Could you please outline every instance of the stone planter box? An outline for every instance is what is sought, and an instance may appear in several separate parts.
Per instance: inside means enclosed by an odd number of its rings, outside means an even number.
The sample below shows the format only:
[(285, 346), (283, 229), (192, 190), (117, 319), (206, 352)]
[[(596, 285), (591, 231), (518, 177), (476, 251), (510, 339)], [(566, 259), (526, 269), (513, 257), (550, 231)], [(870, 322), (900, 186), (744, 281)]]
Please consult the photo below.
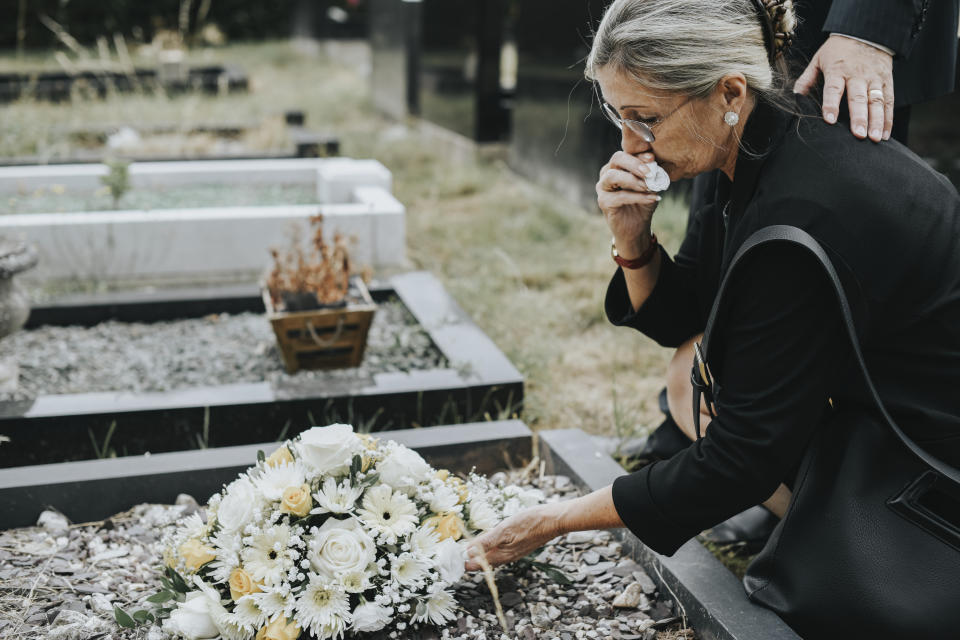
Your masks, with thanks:
[[(0, 433), (12, 439), (0, 446), (0, 467), (95, 457), (91, 437), (102, 439), (113, 422), (117, 424), (111, 441), (119, 452), (125, 445), (130, 452), (176, 451), (192, 444), (206, 424), (211, 445), (220, 446), (260, 442), (274, 438), (288, 420), (292, 432), (331, 415), (353, 422), (382, 413), (399, 425), (452, 423), (520, 406), (523, 398), (523, 378), (495, 344), (482, 332), (428, 272), (413, 272), (392, 277), (385, 286), (371, 288), (374, 299), (396, 294), (449, 362), (451, 367), (375, 374), (369, 378), (332, 383), (304, 380), (280, 383), (243, 383), (151, 393), (118, 392), (50, 395), (23, 402), (0, 402)], [(174, 299), (149, 293), (123, 298), (115, 294), (94, 300), (76, 300), (34, 309), (27, 327), (48, 324), (96, 324), (107, 319), (144, 322), (187, 317), (202, 317), (212, 313), (264, 312), (263, 303), (257, 287), (207, 291), (201, 289)]]
[[(100, 520), (140, 502), (172, 503), (179, 493), (189, 493), (202, 501), (256, 461), (257, 449), (270, 451), (276, 444), (263, 444), (115, 459), (57, 464), (0, 470), (0, 528), (32, 525), (43, 508), (51, 504), (76, 522)], [(578, 430), (541, 431), (535, 436), (519, 421), (504, 421), (389, 432), (389, 437), (417, 450), (434, 466), (465, 472), (473, 468), (488, 474), (512, 465), (526, 464), (535, 453), (544, 460), (546, 473), (566, 475), (585, 492), (601, 488), (625, 472), (610, 457), (601, 453), (589, 436)], [(673, 593), (700, 640), (798, 640), (798, 636), (772, 612), (749, 603), (739, 580), (694, 539), (669, 558), (654, 553), (623, 529), (615, 532), (629, 552), (665, 592)]]
[[(254, 160), (132, 163), (129, 169), (132, 188), (169, 187), (196, 184), (306, 184), (315, 186), (318, 204), (302, 205), (210, 207), (201, 208), (0, 215), (0, 234), (20, 235), (38, 248), (41, 264), (30, 276), (35, 279), (86, 279), (124, 282), (142, 280), (178, 281), (204, 279), (221, 280), (256, 279), (269, 256), (269, 247), (285, 244), (287, 228), (292, 221), (304, 225), (312, 215), (323, 214), (328, 233), (336, 231), (357, 240), (351, 251), (355, 262), (380, 267), (405, 264), (405, 207), (391, 195), (391, 173), (376, 160), (328, 159)], [(108, 169), (105, 165), (82, 164), (0, 168), (0, 195), (59, 185), (69, 189), (95, 190)]]

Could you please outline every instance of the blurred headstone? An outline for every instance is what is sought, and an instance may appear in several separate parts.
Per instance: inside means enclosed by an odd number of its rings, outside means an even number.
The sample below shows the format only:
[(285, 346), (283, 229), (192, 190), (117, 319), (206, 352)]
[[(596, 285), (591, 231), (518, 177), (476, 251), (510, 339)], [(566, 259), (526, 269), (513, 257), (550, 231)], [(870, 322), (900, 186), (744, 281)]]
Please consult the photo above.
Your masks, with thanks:
[(588, 0), (570, 3), (545, 0), (522, 0), (518, 5), (516, 32), (518, 56), (516, 93), (513, 102), (509, 163), (513, 169), (569, 199), (591, 209), (596, 207), (595, 184), (600, 168), (619, 147), (619, 133), (602, 114), (594, 88), (584, 77), (584, 62), (590, 47), (590, 35), (602, 16), (606, 0)]

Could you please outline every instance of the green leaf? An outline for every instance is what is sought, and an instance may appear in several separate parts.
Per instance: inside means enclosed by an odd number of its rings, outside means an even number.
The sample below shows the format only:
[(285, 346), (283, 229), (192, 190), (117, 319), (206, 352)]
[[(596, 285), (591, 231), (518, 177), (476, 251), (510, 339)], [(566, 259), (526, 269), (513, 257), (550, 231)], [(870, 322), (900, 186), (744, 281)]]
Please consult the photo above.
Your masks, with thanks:
[(379, 482), (380, 474), (375, 472), (367, 476), (367, 478), (363, 481), (362, 486), (365, 487), (369, 487), (373, 486)]
[(355, 478), (357, 474), (361, 470), (362, 466), (362, 459), (360, 455), (354, 455), (351, 462), (350, 473), (351, 479)]
[(131, 616), (117, 606), (114, 606), (114, 616), (119, 626), (126, 628), (135, 628), (137, 624)]
[(261, 463), (265, 462), (266, 457), (264, 451), (262, 450), (258, 450), (257, 453), (257, 460), (260, 464)]
[(149, 602), (158, 604), (161, 603), (166, 602), (176, 597), (176, 594), (168, 590), (164, 590), (166, 591), (161, 591), (145, 599)]
[(138, 610), (132, 614), (133, 619), (140, 624), (145, 624), (150, 616), (149, 612), (145, 610)]
[(176, 571), (169, 567), (165, 567), (165, 573), (172, 582), (173, 589), (178, 592), (182, 593), (186, 593), (190, 590), (184, 578)]

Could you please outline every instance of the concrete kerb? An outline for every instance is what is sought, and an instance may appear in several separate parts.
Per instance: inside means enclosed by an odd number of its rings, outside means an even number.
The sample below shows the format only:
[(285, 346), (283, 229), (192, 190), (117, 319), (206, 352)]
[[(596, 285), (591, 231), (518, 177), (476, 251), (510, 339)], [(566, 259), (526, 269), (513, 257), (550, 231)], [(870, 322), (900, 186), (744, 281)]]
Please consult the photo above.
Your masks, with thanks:
[[(258, 449), (268, 454), (279, 445), (275, 442), (127, 457), (0, 469), (0, 529), (33, 525), (42, 509), (51, 506), (61, 511), (76, 523), (100, 520), (142, 502), (173, 503), (179, 493), (188, 493), (201, 502), (256, 462)], [(382, 435), (417, 450), (436, 467), (467, 471), (475, 467), (480, 473), (491, 473), (503, 467), (505, 453), (530, 459), (530, 431), (522, 422), (506, 421), (392, 431)]]
[[(799, 640), (799, 636), (774, 613), (750, 602), (739, 580), (696, 540), (689, 541), (672, 556), (663, 556), (651, 550), (625, 529), (616, 532), (638, 562), (644, 565), (653, 579), (675, 596), (698, 635), (702, 640)], [(579, 429), (539, 431), (540, 449), (553, 473), (568, 475), (585, 490), (594, 490), (604, 487), (626, 472), (610, 456), (602, 453), (591, 438)]]
[[(295, 158), (286, 159), (200, 160), (194, 161), (136, 162), (129, 164), (128, 173), (132, 188), (173, 187), (200, 184), (314, 184), (320, 202), (345, 201), (352, 188), (359, 185), (379, 186), (391, 191), (391, 175), (388, 169), (376, 160), (343, 158)], [(0, 194), (15, 194), (58, 185), (68, 190), (95, 190), (102, 186), (100, 179), (110, 171), (106, 164), (61, 164), (0, 167)]]

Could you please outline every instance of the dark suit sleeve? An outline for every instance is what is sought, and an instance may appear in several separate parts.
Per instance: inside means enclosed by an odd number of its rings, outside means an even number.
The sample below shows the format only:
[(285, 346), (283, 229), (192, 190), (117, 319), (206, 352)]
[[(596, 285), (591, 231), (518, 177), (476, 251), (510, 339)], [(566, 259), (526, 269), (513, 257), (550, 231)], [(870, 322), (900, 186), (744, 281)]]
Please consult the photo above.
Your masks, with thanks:
[(662, 554), (673, 554), (685, 541), (731, 516), (770, 497), (790, 469), (795, 468), (815, 428), (821, 423), (832, 381), (850, 354), (834, 293), (819, 263), (801, 248), (790, 246), (759, 247), (738, 266), (727, 290), (708, 358), (721, 366), (713, 372), (722, 387), (715, 417), (703, 438), (671, 458), (617, 479), (613, 485), (613, 502), (624, 524), (647, 545)]
[(906, 58), (910, 55), (926, 15), (926, 7), (932, 2), (945, 2), (950, 0), (833, 0), (823, 28), (825, 32), (845, 34), (868, 40), (885, 46), (896, 52), (898, 58)]
[(691, 337), (703, 331), (705, 324), (703, 296), (699, 271), (703, 266), (700, 260), (704, 216), (715, 215), (712, 205), (708, 205), (695, 216), (675, 260), (671, 260), (661, 245), (661, 267), (657, 282), (651, 294), (638, 310), (633, 310), (622, 269), (618, 269), (609, 284), (605, 299), (605, 311), (610, 322), (618, 326), (628, 326), (639, 330), (662, 346), (676, 348)]

